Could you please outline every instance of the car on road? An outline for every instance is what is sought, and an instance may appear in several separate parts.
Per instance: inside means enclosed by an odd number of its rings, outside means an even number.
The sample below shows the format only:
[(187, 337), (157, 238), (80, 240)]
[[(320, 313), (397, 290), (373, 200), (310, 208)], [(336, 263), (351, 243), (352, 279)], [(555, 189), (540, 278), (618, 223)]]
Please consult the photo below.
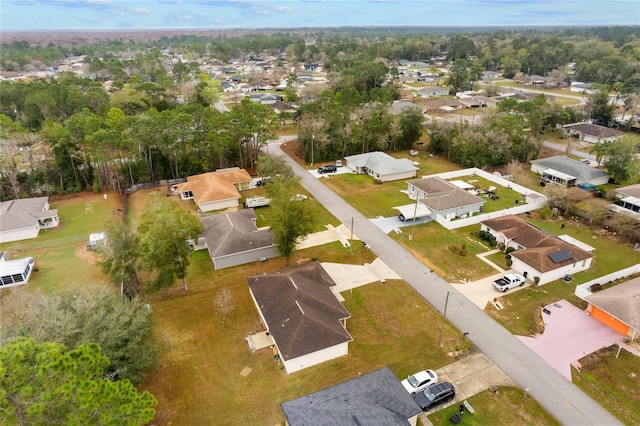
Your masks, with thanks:
[(424, 412), (439, 404), (452, 401), (455, 397), (456, 392), (454, 386), (448, 382), (440, 382), (429, 387), (415, 395), (415, 401)]
[(342, 160), (336, 160), (336, 167), (342, 167)]
[(438, 378), (436, 373), (432, 370), (425, 370), (414, 374), (410, 376), (406, 379), (401, 382), (403, 386), (412, 396), (434, 384), (438, 382)]
[(319, 174), (327, 173), (332, 173), (337, 171), (337, 169), (336, 165), (326, 165), (321, 167), (317, 170)]

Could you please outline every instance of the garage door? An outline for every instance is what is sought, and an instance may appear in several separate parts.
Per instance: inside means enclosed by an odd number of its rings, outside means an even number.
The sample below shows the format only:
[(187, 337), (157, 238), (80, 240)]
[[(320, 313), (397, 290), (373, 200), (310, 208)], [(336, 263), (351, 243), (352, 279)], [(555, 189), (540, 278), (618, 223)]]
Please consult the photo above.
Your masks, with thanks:
[(594, 305), (591, 312), (592, 316), (598, 320), (612, 329), (626, 336), (629, 333), (630, 327), (624, 323), (613, 317), (609, 314), (603, 311)]

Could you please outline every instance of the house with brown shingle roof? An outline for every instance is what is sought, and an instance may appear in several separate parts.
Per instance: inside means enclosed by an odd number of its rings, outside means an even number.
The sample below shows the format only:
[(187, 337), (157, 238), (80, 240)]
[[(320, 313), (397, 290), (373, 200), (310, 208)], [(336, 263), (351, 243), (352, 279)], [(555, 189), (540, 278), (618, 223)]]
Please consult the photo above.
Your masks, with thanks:
[(312, 262), (304, 265), (288, 267), (283, 269), (247, 278), (250, 293), (263, 323), (272, 337), (286, 371), (292, 373), (348, 354), (348, 345), (353, 339), (346, 329), (346, 321), (350, 314), (337, 299), (331, 288), (335, 283), (323, 268), (319, 262)]
[(246, 170), (243, 169), (237, 168), (222, 169), (188, 177), (187, 182), (175, 185), (172, 190), (179, 193), (182, 200), (186, 200), (193, 199), (197, 204), (199, 211), (204, 212), (234, 207), (238, 207), (241, 196), (239, 191), (249, 189), (252, 179)]
[(50, 210), (49, 197), (38, 197), (32, 198), (11, 200), (0, 202), (0, 243), (23, 240), (37, 237), (39, 233), (40, 229), (57, 227), (59, 223), (58, 213), (57, 209)]
[(506, 248), (511, 247), (517, 250), (511, 253), (512, 268), (529, 279), (540, 277), (539, 284), (543, 284), (589, 269), (594, 256), (593, 254), (585, 250), (544, 231), (514, 215), (509, 215), (480, 222), (481, 230), (489, 233), (496, 237), (498, 244), (504, 244)]
[(564, 125), (562, 128), (567, 131), (570, 135), (574, 135), (583, 141), (595, 144), (607, 141), (612, 141), (624, 135), (624, 133), (611, 128), (590, 123), (582, 122), (584, 123), (577, 123)]
[(589, 304), (586, 310), (590, 315), (609, 327), (622, 334), (627, 336), (632, 339), (636, 339), (640, 338), (640, 278), (636, 278), (609, 288), (592, 293), (584, 298)]
[(212, 261), (216, 270), (271, 258), (278, 256), (272, 233), (269, 229), (256, 227), (256, 217), (254, 209), (244, 209), (206, 216), (200, 218), (205, 230), (204, 239)]
[(407, 182), (409, 196), (414, 199), (418, 198), (419, 202), (423, 204), (432, 212), (431, 217), (435, 219), (436, 216), (440, 216), (448, 220), (467, 215), (471, 216), (474, 214), (482, 212), (485, 200), (439, 177), (426, 177), (419, 179), (415, 179)]

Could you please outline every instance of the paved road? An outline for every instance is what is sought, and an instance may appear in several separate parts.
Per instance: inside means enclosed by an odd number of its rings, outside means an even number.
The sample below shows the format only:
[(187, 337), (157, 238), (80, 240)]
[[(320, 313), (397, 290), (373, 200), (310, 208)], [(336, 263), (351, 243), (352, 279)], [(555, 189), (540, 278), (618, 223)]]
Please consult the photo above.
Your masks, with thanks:
[[(590, 160), (595, 162), (597, 159), (596, 155), (583, 152), (576, 149), (571, 149), (569, 153), (577, 157)], [(543, 141), (543, 146), (562, 153), (566, 153), (566, 146), (562, 144), (555, 143), (550, 141)]]
[(467, 332), (469, 340), (520, 386), (525, 389), (552, 415), (564, 425), (618, 425), (619, 421), (544, 361), (443, 279), (416, 259), (407, 251), (336, 194), (281, 151), (279, 145), (272, 145), (271, 153), (284, 156), (300, 178), (302, 186), (308, 191), (346, 226), (350, 227), (353, 219), (354, 232), (371, 247), (372, 251), (421, 295), (428, 302), (442, 314), (446, 295), (450, 293), (446, 317), (460, 332)]

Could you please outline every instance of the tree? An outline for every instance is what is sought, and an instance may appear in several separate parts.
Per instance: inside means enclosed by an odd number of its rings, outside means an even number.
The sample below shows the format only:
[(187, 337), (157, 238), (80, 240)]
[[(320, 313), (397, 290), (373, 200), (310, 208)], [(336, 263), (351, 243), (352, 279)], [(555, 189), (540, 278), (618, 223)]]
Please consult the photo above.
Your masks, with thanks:
[(293, 170), (286, 160), (283, 156), (266, 155), (258, 158), (257, 170), (258, 174), (263, 177), (270, 176), (274, 176), (278, 175), (287, 178), (292, 178), (294, 174)]
[(167, 202), (156, 205), (151, 211), (144, 213), (138, 230), (140, 237), (140, 251), (143, 263), (149, 270), (155, 272), (155, 279), (149, 283), (149, 290), (155, 290), (173, 285), (176, 279), (182, 279), (184, 291), (188, 291), (186, 274), (189, 263), (189, 257), (192, 250), (189, 241), (197, 241), (199, 235), (204, 232), (204, 227), (197, 217), (183, 210), (175, 202)]
[(637, 149), (636, 143), (627, 136), (611, 141), (606, 141), (599, 143), (591, 149), (592, 153), (596, 153), (598, 161), (602, 162), (608, 173), (618, 182), (623, 181), (629, 178)]
[(144, 302), (137, 298), (129, 300), (103, 287), (91, 286), (88, 291), (76, 290), (68, 290), (52, 296), (47, 296), (35, 304), (29, 306), (25, 317), (9, 325), (9, 319), (3, 319), (4, 341), (10, 341), (20, 336), (32, 338), (38, 343), (51, 342), (59, 343), (73, 350), (84, 344), (91, 343), (99, 344), (104, 355), (111, 361), (105, 368), (112, 377), (125, 378), (135, 383), (142, 382), (148, 369), (156, 365), (158, 351), (154, 343), (150, 340), (153, 330), (153, 318)]
[(402, 111), (399, 116), (399, 135), (397, 139), (399, 149), (406, 149), (411, 148), (416, 141), (422, 136), (423, 126), (423, 121), (424, 117), (420, 108), (413, 107), (411, 108), (407, 108)]
[(223, 328), (226, 327), (227, 316), (235, 309), (235, 305), (232, 292), (228, 289), (224, 288), (217, 294), (213, 301), (214, 306), (217, 312), (222, 315), (222, 324)]
[(0, 423), (7, 425), (42, 424), (51, 425), (97, 424), (104, 425), (139, 425), (148, 423), (154, 418), (156, 401), (148, 391), (138, 392), (129, 380), (111, 381), (104, 376), (104, 369), (109, 365), (109, 361), (101, 352), (100, 346), (95, 343), (88, 343), (69, 351), (61, 344), (48, 342), (39, 345), (32, 339), (20, 338), (0, 349)]
[(295, 249), (298, 239), (307, 235), (314, 229), (315, 217), (310, 203), (302, 201), (295, 200), (295, 179), (288, 179), (282, 176), (279, 176), (272, 179), (270, 183), (267, 187), (267, 193), (272, 200), (270, 204), (271, 216), (270, 226), (278, 252), (285, 257), (288, 265), (291, 256)]
[(610, 104), (608, 91), (602, 90), (598, 90), (588, 96), (587, 106), (585, 107), (588, 112), (588, 118), (592, 119), (598, 122), (608, 125), (614, 117), (615, 106)]
[(99, 249), (99, 254), (101, 259), (98, 263), (101, 267), (104, 274), (109, 275), (112, 283), (121, 286), (122, 292), (130, 298), (134, 297), (138, 295), (140, 282), (138, 276), (138, 240), (135, 234), (128, 231), (126, 225), (120, 222), (107, 224), (105, 231), (106, 243), (104, 247)]

